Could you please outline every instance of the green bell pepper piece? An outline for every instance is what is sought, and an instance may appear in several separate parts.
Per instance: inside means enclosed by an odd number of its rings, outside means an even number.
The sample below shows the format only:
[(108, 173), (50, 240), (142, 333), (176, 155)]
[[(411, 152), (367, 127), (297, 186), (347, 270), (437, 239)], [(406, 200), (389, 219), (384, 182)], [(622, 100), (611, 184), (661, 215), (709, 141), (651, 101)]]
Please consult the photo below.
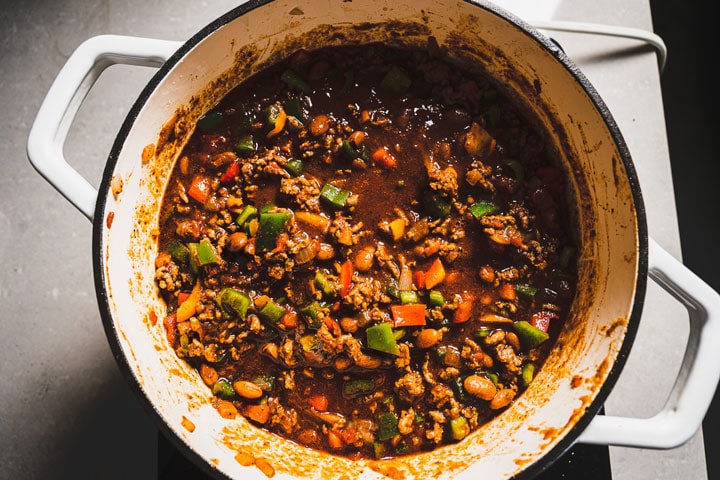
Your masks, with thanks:
[(377, 432), (377, 437), (379, 441), (385, 441), (390, 439), (399, 434), (398, 423), (398, 418), (394, 412), (384, 412), (378, 415), (377, 420), (378, 429)]
[(470, 428), (466, 418), (463, 416), (459, 416), (450, 420), (450, 424), (451, 436), (454, 440), (461, 440), (467, 436), (470, 432)]
[(428, 301), (429, 305), (433, 306), (437, 306), (441, 307), (444, 306), (444, 298), (441, 292), (436, 290), (431, 290), (429, 293), (428, 297)]
[(394, 336), (392, 329), (389, 323), (381, 323), (367, 328), (366, 332), (368, 348), (398, 356), (401, 354)]
[(230, 381), (224, 378), (221, 378), (213, 385), (212, 390), (213, 394), (224, 399), (229, 399), (235, 397), (235, 392)]
[(408, 90), (412, 83), (412, 79), (400, 68), (394, 65), (393, 65), (380, 82), (380, 87), (396, 94), (402, 94)]
[(351, 193), (349, 190), (345, 190), (328, 183), (323, 186), (320, 193), (320, 198), (332, 207), (339, 209), (344, 208), (347, 200)]
[(258, 314), (261, 318), (273, 324), (277, 324), (287, 312), (283, 307), (274, 302), (275, 301), (270, 300), (261, 308)]
[(289, 86), (297, 89), (306, 94), (310, 94), (312, 91), (311, 87), (308, 84), (298, 73), (291, 69), (287, 69), (282, 73), (280, 78), (283, 82)]
[(256, 217), (258, 213), (257, 208), (249, 204), (245, 206), (236, 219), (236, 223), (241, 227), (245, 227), (246, 225), (251, 219)]
[(522, 386), (527, 387), (532, 381), (534, 377), (535, 373), (535, 364), (531, 363), (527, 363), (522, 366), (521, 371), (521, 382)]
[(227, 311), (237, 314), (241, 319), (245, 319), (251, 300), (249, 296), (242, 292), (229, 287), (225, 287), (220, 291), (216, 297), (216, 302)]
[(213, 246), (207, 238), (203, 238), (197, 246), (197, 260), (199, 265), (202, 266), (210, 264), (218, 263), (218, 259)]
[(513, 323), (513, 329), (524, 346), (529, 349), (535, 348), (544, 342), (549, 339), (549, 334), (533, 326), (528, 322), (524, 320)]
[(168, 252), (174, 260), (178, 262), (183, 264), (187, 263), (190, 254), (190, 250), (181, 242), (175, 239), (168, 243), (166, 248)]
[(479, 219), (488, 214), (496, 213), (500, 208), (492, 202), (488, 201), (479, 201), (469, 206), (469, 209), (472, 215), (477, 219)]
[(253, 136), (250, 134), (246, 134), (241, 136), (235, 146), (235, 150), (238, 154), (245, 155), (253, 154), (256, 150), (257, 146)]
[(343, 382), (342, 393), (345, 398), (354, 398), (360, 396), (370, 395), (375, 389), (375, 385), (372, 380), (364, 379), (356, 379)]
[(314, 280), (314, 284), (316, 288), (320, 290), (325, 296), (333, 296), (335, 293), (335, 289), (333, 285), (321, 271), (317, 270), (315, 274)]
[(259, 252), (265, 252), (274, 249), (278, 238), (284, 229), (285, 225), (290, 218), (292, 214), (284, 212), (276, 212), (274, 213), (261, 213), (259, 216), (259, 224), (256, 236), (256, 250)]
[(201, 117), (197, 122), (197, 126), (201, 131), (205, 133), (209, 133), (216, 129), (223, 121), (223, 117), (222, 113), (218, 111), (213, 111), (215, 112), (210, 112)]

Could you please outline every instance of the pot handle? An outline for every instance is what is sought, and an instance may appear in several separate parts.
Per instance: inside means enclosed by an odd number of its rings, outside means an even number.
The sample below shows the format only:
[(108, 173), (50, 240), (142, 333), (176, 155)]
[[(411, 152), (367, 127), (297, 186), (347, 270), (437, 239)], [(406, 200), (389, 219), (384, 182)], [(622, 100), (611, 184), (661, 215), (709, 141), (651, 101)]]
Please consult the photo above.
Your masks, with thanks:
[(720, 295), (660, 246), (651, 238), (649, 242), (649, 277), (684, 305), (689, 313), (690, 329), (688, 342), (680, 369), (668, 399), (660, 412), (649, 418), (631, 418), (602, 415), (596, 416), (576, 441), (583, 443), (661, 449), (670, 449), (680, 446), (689, 440), (699, 429), (712, 400), (720, 377), (720, 349), (717, 344), (720, 337)]
[(103, 71), (113, 64), (159, 67), (181, 46), (183, 42), (115, 35), (99, 35), (88, 39), (76, 48), (56, 77), (40, 107), (28, 137), (27, 154), (31, 163), (40, 174), (88, 218), (92, 221), (98, 191), (65, 160), (63, 148), (69, 128), (82, 102)]

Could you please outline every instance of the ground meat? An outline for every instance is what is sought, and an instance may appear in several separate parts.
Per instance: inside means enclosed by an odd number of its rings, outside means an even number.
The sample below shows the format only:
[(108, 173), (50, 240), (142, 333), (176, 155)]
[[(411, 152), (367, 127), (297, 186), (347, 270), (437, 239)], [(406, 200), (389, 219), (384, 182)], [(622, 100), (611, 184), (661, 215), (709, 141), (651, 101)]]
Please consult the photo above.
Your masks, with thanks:
[(295, 178), (285, 178), (280, 181), (280, 192), (291, 197), (295, 204), (302, 208), (312, 212), (320, 212), (319, 197), (321, 190), (321, 186), (319, 182), (316, 178), (303, 175)]
[(408, 402), (412, 402), (416, 398), (424, 394), (425, 388), (422, 377), (418, 372), (410, 371), (398, 379), (395, 383), (395, 391), (400, 398)]

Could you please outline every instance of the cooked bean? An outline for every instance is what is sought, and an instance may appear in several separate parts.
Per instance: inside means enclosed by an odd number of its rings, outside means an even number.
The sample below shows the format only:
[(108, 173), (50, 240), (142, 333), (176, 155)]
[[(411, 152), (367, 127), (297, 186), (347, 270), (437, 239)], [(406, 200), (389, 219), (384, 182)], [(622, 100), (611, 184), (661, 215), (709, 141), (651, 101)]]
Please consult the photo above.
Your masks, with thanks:
[(464, 379), (463, 386), (467, 393), (483, 400), (491, 400), (496, 396), (497, 388), (491, 380), (481, 375), (470, 375)]
[(244, 232), (235, 232), (228, 236), (226, 245), (228, 250), (232, 252), (237, 252), (242, 250), (246, 245), (248, 241), (248, 235)]
[(232, 385), (236, 393), (240, 396), (247, 399), (257, 399), (262, 397), (263, 393), (262, 388), (258, 385), (252, 382), (244, 380), (236, 380)]
[(324, 114), (319, 114), (314, 117), (311, 122), (309, 128), (311, 134), (315, 136), (320, 136), (327, 132), (330, 126), (330, 117)]
[(430, 348), (437, 344), (442, 337), (441, 332), (435, 329), (427, 328), (420, 331), (416, 339), (415, 343), (418, 348), (425, 349)]
[(209, 366), (205, 363), (201, 364), (200, 373), (201, 377), (206, 384), (206, 385), (211, 386), (215, 384), (219, 380), (219, 375), (217, 371), (212, 367)]
[(489, 404), (490, 409), (495, 410), (503, 408), (509, 404), (514, 398), (516, 393), (514, 390), (505, 388), (498, 391), (492, 399)]
[(368, 246), (359, 250), (356, 254), (353, 262), (355, 267), (359, 271), (364, 272), (369, 270), (373, 267), (374, 260), (375, 246)]
[(343, 317), (340, 321), (340, 325), (343, 330), (348, 333), (355, 333), (358, 329), (359, 323), (357, 319), (349, 317)]
[(375, 369), (381, 366), (382, 362), (380, 358), (374, 356), (366, 355), (361, 355), (355, 360), (355, 364), (359, 367), (367, 369)]
[(507, 332), (506, 336), (506, 340), (508, 344), (512, 346), (515, 351), (520, 351), (521, 347), (518, 336), (515, 333), (510, 331), (511, 332)]
[(335, 252), (334, 247), (330, 244), (321, 242), (318, 250), (316, 258), (319, 260), (329, 260), (335, 257)]

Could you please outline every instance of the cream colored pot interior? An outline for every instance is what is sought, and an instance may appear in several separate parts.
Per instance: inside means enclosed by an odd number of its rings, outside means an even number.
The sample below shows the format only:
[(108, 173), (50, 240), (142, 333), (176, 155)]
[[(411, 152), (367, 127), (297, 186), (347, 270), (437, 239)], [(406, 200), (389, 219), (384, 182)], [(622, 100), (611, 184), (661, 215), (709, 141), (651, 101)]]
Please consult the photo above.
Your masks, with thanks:
[[(118, 151), (110, 185), (102, 215), (101, 262), (107, 305), (101, 305), (112, 324), (123, 359), (150, 404), (176, 436), (219, 473), (231, 478), (266, 478), (257, 464), (245, 468), (234, 458), (239, 451), (268, 461), (277, 478), (372, 478), (384, 475), (396, 478), (452, 477), (498, 479), (516, 475), (538, 461), (569, 434), (579, 435), (573, 428), (594, 401), (612, 369), (627, 332), (634, 299), (639, 261), (636, 207), (622, 155), (601, 112), (578, 80), (578, 74), (556, 59), (563, 56), (488, 8), (463, 1), (405, 0), (382, 3), (364, 0), (345, 1), (279, 1), (258, 7), (203, 32), (207, 37), (190, 41), (182, 58), (171, 59), (161, 80), (145, 100)], [(552, 133), (560, 159), (572, 179), (580, 227), (580, 293), (559, 342), (528, 391), (495, 420), (459, 443), (430, 453), (387, 461), (351, 461), (303, 448), (254, 427), (242, 418), (223, 420), (210, 404), (211, 394), (198, 375), (168, 348), (162, 321), (166, 308), (157, 298), (154, 280), (158, 208), (172, 165), (200, 115), (249, 74), (301, 46), (382, 41), (405, 45), (425, 45), (430, 35), (461, 63), (481, 66), (519, 96), (538, 121)]]

